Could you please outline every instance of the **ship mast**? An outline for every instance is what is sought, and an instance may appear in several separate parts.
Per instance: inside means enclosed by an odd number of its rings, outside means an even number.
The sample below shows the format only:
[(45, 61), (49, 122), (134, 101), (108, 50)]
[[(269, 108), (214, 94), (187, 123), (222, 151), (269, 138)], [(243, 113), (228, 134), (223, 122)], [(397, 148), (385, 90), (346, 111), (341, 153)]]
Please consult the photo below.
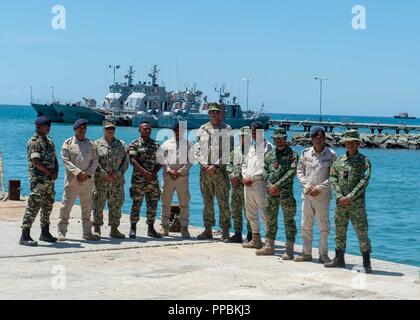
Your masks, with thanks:
[(148, 74), (148, 76), (152, 79), (152, 83), (153, 87), (155, 84), (156, 86), (157, 76), (160, 70), (158, 69), (157, 65), (154, 65), (152, 69), (151, 73)]
[(127, 73), (124, 77), (128, 80), (128, 86), (130, 87), (132, 85), (133, 79), (133, 75), (135, 72), (135, 71), (132, 65), (130, 65), (128, 71), (128, 75)]

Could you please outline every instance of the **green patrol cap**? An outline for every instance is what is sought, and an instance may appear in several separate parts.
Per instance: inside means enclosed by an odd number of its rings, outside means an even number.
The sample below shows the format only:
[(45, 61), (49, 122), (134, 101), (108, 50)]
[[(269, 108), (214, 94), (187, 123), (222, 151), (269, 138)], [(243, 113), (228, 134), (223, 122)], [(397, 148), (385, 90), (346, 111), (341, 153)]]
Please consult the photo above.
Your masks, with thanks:
[(115, 128), (116, 126), (116, 122), (114, 120), (106, 119), (103, 122), (103, 126), (106, 130), (106, 128), (111, 128), (111, 127)]
[(251, 129), (247, 126), (243, 126), (245, 127), (240, 128), (238, 135), (241, 136), (245, 135), (252, 136), (250, 135), (250, 131)]
[(286, 138), (287, 140), (287, 133), (285, 129), (284, 128), (280, 128), (278, 129), (274, 129), (273, 132), (272, 138), (284, 138), (282, 139)]
[(343, 138), (342, 137), (342, 142), (353, 141), (361, 141), (360, 136), (357, 130), (352, 129), (345, 132)]
[(208, 106), (208, 112), (213, 111), (220, 111), (220, 105), (216, 103), (209, 103)]

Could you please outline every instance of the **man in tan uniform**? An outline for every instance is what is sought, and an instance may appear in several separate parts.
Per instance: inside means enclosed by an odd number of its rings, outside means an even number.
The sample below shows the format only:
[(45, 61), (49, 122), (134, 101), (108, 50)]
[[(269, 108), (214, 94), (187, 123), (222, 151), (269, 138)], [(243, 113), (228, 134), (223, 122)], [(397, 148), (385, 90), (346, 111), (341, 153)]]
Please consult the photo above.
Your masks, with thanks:
[(80, 197), (80, 202), (82, 214), (83, 240), (99, 240), (98, 236), (92, 233), (91, 213), (92, 207), (92, 196), (94, 181), (93, 177), (98, 165), (98, 158), (94, 142), (86, 138), (87, 126), (87, 120), (83, 119), (79, 119), (74, 124), (75, 135), (64, 142), (62, 148), (62, 157), (65, 169), (65, 180), (63, 197), (58, 226), (59, 233), (58, 238), (59, 241), (66, 241), (65, 236), (67, 232), (71, 210), (76, 199)]
[(188, 230), (189, 220), (189, 204), (190, 200), (189, 181), (189, 172), (194, 161), (194, 152), (192, 143), (184, 138), (184, 128), (177, 123), (172, 129), (175, 136), (163, 143), (158, 152), (158, 161), (163, 167), (163, 189), (161, 197), (162, 202), (161, 225), (160, 236), (169, 236), (169, 222), (171, 205), (174, 193), (176, 190), (180, 208), (181, 234), (183, 238), (191, 238)]
[(331, 187), (329, 179), (331, 166), (337, 158), (336, 153), (325, 145), (325, 130), (321, 127), (314, 127), (311, 132), (313, 147), (303, 149), (297, 169), (297, 176), (302, 187), (302, 227), (303, 251), (302, 255), (295, 258), (295, 262), (312, 261), (313, 224), (316, 217), (320, 234), (319, 245), (319, 259), (320, 263), (326, 263), (330, 261), (328, 254), (328, 238), (330, 229), (329, 218), (329, 211), (331, 196)]

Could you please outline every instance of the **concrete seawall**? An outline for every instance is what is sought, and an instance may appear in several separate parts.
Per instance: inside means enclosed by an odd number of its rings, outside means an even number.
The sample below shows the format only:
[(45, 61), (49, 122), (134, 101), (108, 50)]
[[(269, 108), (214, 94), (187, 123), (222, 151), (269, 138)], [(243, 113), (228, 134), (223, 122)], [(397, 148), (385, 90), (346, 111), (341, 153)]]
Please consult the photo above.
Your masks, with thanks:
[[(184, 240), (177, 234), (158, 240), (147, 237), (146, 227), (144, 219), (139, 222), (138, 239), (115, 240), (108, 237), (109, 227), (105, 226), (102, 233), (103, 239), (98, 242), (88, 242), (81, 239), (80, 207), (75, 206), (72, 212), (67, 242), (51, 244), (40, 242), (38, 247), (31, 248), (18, 245), (20, 226), (26, 203), (22, 201), (0, 202), (0, 299), (239, 299), (420, 299), (420, 268), (372, 259), (374, 273), (367, 275), (356, 271), (360, 266), (362, 257), (346, 255), (347, 269), (326, 269), (315, 260), (311, 263), (296, 263), (292, 261), (282, 261), (283, 243), (276, 241), (276, 256), (256, 257), (254, 250), (244, 249), (238, 244), (226, 244), (219, 241), (197, 241), (195, 237), (201, 229), (191, 228), (192, 240)], [(56, 202), (52, 216), (51, 233), (56, 234), (57, 217), (60, 204)], [(129, 215), (123, 215), (120, 231), (127, 234), (129, 227)], [(40, 230), (38, 217), (32, 230), (32, 237), (37, 240)], [(296, 251), (301, 253), (301, 248), (297, 246)], [(314, 249), (314, 257), (319, 256)]]

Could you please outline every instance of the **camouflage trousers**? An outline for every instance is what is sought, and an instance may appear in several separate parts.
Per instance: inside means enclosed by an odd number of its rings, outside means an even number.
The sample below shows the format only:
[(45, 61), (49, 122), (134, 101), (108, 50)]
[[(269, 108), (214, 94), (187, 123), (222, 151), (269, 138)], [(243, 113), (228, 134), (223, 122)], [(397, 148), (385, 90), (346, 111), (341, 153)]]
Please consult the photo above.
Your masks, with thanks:
[(124, 196), (124, 181), (120, 181), (108, 182), (103, 179), (95, 179), (95, 183), (93, 193), (93, 224), (101, 226), (104, 224), (103, 219), (103, 213), (106, 202), (108, 202), (108, 206), (109, 210), (108, 215), (108, 225), (113, 227), (117, 227), (120, 225), (121, 213), (121, 209), (123, 205), (125, 197)]
[(160, 193), (159, 180), (157, 179), (154, 181), (149, 181), (146, 179), (132, 179), (132, 186), (129, 191), (130, 192), (130, 196), (133, 202), (131, 210), (130, 221), (132, 223), (137, 223), (139, 220), (140, 211), (144, 197), (146, 198), (147, 213), (146, 214), (146, 224), (154, 224), (156, 217), (157, 208), (160, 197)]
[[(243, 226), (243, 214), (245, 207), (244, 186), (245, 185), (241, 184), (237, 186), (232, 186), (231, 199), (231, 208), (233, 220), (233, 224), (235, 232), (242, 232)], [(251, 229), (249, 220), (247, 218), (247, 232), (251, 232)]]
[(278, 228), (278, 217), (279, 207), (281, 206), (283, 213), (283, 219), (285, 231), (286, 239), (287, 242), (295, 242), (297, 231), (295, 219), (296, 213), (296, 201), (292, 193), (288, 198), (273, 197), (267, 194), (266, 201), (266, 209), (267, 225), (266, 238), (271, 240), (275, 240)]
[(229, 200), (230, 182), (228, 174), (225, 170), (217, 169), (214, 175), (210, 176), (204, 173), (202, 169), (200, 172), (200, 187), (204, 204), (203, 215), (204, 227), (213, 227), (215, 224), (214, 199), (216, 196), (219, 207), (219, 224), (221, 228), (229, 228), (230, 224), (230, 213)]
[(346, 237), (348, 226), (349, 220), (351, 220), (354, 229), (358, 238), (361, 253), (370, 252), (372, 251), (370, 241), (368, 235), (368, 224), (367, 215), (363, 204), (359, 206), (354, 204), (347, 207), (340, 207), (337, 205), (335, 209), (335, 241), (337, 249), (341, 249), (345, 251), (346, 247)]
[(40, 209), (41, 209), (40, 222), (41, 226), (48, 225), (50, 224), (50, 217), (53, 207), (55, 197), (54, 182), (35, 182), (31, 181), (30, 186), (31, 192), (28, 199), (28, 203), (23, 219), (22, 228), (31, 228), (34, 221)]

